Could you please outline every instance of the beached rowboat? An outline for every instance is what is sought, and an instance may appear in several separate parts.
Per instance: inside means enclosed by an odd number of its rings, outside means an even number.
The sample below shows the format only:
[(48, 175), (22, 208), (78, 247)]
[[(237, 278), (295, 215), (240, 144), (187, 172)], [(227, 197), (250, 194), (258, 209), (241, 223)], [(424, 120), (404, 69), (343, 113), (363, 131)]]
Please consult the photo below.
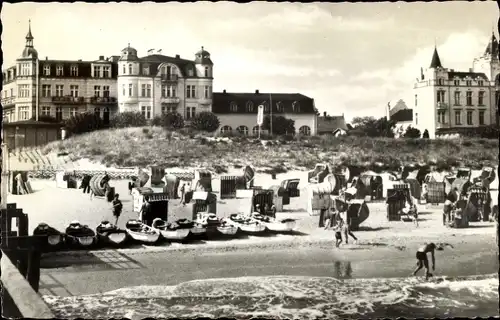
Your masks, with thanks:
[(62, 233), (55, 229), (56, 228), (51, 227), (45, 223), (41, 223), (34, 229), (33, 234), (35, 236), (47, 236), (47, 238), (45, 245), (51, 248), (51, 249), (55, 249), (63, 245), (64, 241), (64, 237)]
[(152, 223), (152, 228), (159, 232), (165, 239), (172, 240), (181, 240), (186, 239), (189, 234), (192, 226), (180, 225), (174, 222), (175, 223), (169, 223), (159, 218), (155, 218)]
[(132, 219), (126, 222), (126, 230), (130, 237), (135, 240), (140, 242), (149, 243), (154, 243), (160, 238), (160, 233), (154, 229), (139, 221), (134, 219)]
[(261, 223), (257, 220), (251, 217), (240, 214), (231, 214), (229, 218), (230, 221), (236, 226), (243, 231), (249, 233), (259, 233), (265, 231), (266, 227)]
[(72, 221), (66, 229), (66, 243), (80, 247), (89, 247), (96, 243), (97, 241), (96, 235), (94, 231), (85, 225), (81, 225), (78, 221)]
[(196, 221), (207, 228), (207, 230), (215, 230), (220, 233), (224, 235), (234, 235), (238, 232), (238, 227), (236, 226), (228, 220), (219, 218), (213, 213), (199, 213)]
[(104, 244), (108, 244), (114, 246), (118, 246), (123, 245), (126, 241), (128, 237), (127, 231), (119, 228), (115, 225), (105, 220), (100, 223), (96, 228), (96, 233), (98, 237), (98, 240)]
[(278, 232), (288, 232), (293, 230), (296, 226), (296, 221), (297, 220), (288, 218), (284, 219), (277, 219), (272, 217), (261, 215), (260, 213), (254, 212), (252, 215), (252, 217), (264, 225), (268, 230)]

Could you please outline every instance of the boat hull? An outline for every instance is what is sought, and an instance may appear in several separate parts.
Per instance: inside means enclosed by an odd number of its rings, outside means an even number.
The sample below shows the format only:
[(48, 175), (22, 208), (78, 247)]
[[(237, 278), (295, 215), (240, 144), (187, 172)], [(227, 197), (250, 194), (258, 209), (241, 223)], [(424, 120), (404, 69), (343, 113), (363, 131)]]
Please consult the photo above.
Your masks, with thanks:
[(207, 229), (206, 227), (200, 226), (195, 226), (190, 229), (190, 233), (194, 235), (200, 235), (206, 233)]
[(115, 246), (120, 246), (125, 244), (128, 238), (128, 235), (126, 231), (122, 231), (124, 232), (110, 232), (98, 233), (99, 241), (100, 242), (104, 244)]
[(249, 233), (260, 233), (265, 231), (266, 230), (266, 226), (260, 223), (253, 223), (251, 224), (237, 224), (239, 228), (240, 229), (244, 232)]
[(127, 232), (131, 238), (139, 242), (148, 243), (153, 243), (157, 242), (160, 236), (160, 233), (156, 231), (156, 232), (148, 234), (140, 232), (133, 231), (131, 230), (127, 230)]
[(279, 232), (287, 232), (292, 231), (294, 230), (296, 226), (296, 222), (295, 221), (283, 222), (275, 221), (277, 222), (264, 223), (264, 224), (270, 231)]
[(96, 237), (94, 236), (80, 236), (66, 235), (66, 241), (65, 241), (68, 245), (82, 247), (90, 247), (96, 243)]
[(238, 226), (233, 225), (229, 226), (225, 225), (227, 226), (217, 226), (216, 229), (220, 234), (227, 235), (236, 235), (238, 231)]
[(159, 230), (157, 229), (165, 239), (170, 240), (181, 240), (186, 239), (190, 232), (190, 229), (186, 229), (168, 230)]

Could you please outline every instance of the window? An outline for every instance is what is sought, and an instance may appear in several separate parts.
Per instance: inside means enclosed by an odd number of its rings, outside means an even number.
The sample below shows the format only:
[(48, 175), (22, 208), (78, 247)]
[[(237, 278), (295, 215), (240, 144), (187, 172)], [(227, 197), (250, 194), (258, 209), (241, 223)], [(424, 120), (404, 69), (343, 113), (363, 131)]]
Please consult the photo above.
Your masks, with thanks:
[(100, 119), (100, 115), (101, 111), (100, 113), (100, 108), (98, 107), (97, 106), (94, 110), (94, 114), (98, 116)]
[(415, 113), (415, 124), (418, 125), (418, 113)]
[(254, 108), (254, 105), (252, 101), (248, 101), (246, 104), (246, 111), (249, 112), (253, 112)]
[(69, 109), (69, 115), (73, 117), (76, 117), (77, 113), (77, 108), (73, 107)]
[(99, 66), (94, 66), (93, 71), (94, 69), (94, 77), (97, 77), (95, 78), (102, 76), (100, 75), (101, 71), (101, 67)]
[(276, 106), (277, 112), (283, 112), (283, 103), (280, 101), (276, 103)]
[(485, 113), (486, 112), (482, 110), (480, 111), (479, 112), (479, 125), (484, 125), (485, 123), (484, 119)]
[(232, 128), (230, 126), (226, 125), (224, 126), (220, 129), (221, 133), (228, 133), (232, 132)]
[(122, 74), (126, 74), (126, 67), (127, 66), (123, 65)]
[(151, 86), (151, 84), (147, 84), (146, 89), (146, 96), (150, 98), (151, 96), (151, 89), (152, 91)]
[(468, 106), (472, 106), (472, 92), (470, 91), (469, 90), (466, 94), (466, 105)]
[(300, 112), (300, 103), (298, 101), (294, 101), (292, 104), (292, 108), (293, 112)]
[(107, 97), (106, 98), (110, 97), (110, 86), (103, 86), (103, 97)]
[(125, 84), (122, 84), (122, 95), (125, 96), (126, 94), (126, 89)]
[(418, 99), (417, 101), (417, 96), (415, 93), (415, 102), (414, 103), (415, 107), (417, 107)]
[(26, 76), (30, 75), (30, 65), (28, 64), (21, 64), (21, 76)]
[(443, 124), (445, 124), (446, 123), (445, 112), (444, 110), (439, 110), (438, 113), (438, 120), (437, 118), (438, 123)]
[(51, 95), (51, 85), (42, 85), (42, 97), (50, 97)]
[(484, 96), (485, 92), (484, 91), (480, 91), (478, 95), (478, 105), (483, 106), (484, 104)]
[(484, 81), (482, 80), (478, 80), (478, 86), (484, 86)]
[(70, 69), (70, 75), (73, 76), (78, 76), (78, 66), (71, 66)]
[(204, 73), (205, 77), (209, 77), (209, 67), (207, 66), (205, 66)]
[(94, 86), (94, 97), (100, 97), (100, 95), (101, 87), (99, 86)]
[(64, 75), (63, 71), (63, 67), (62, 65), (58, 65), (57, 67), (56, 65), (56, 75), (58, 76), (62, 76)]
[(233, 112), (238, 112), (238, 106), (236, 102), (232, 101), (230, 104), (230, 111)]
[(264, 113), (269, 113), (269, 103), (268, 105), (267, 101), (263, 102), (262, 104), (264, 107)]
[(105, 107), (103, 111), (103, 118), (102, 118), (104, 126), (105, 125), (109, 125), (110, 116), (110, 112), (109, 108)]
[(196, 108), (194, 107), (187, 107), (186, 110), (186, 117), (187, 119), (191, 119), (191, 118), (195, 117), (196, 112)]
[(454, 105), (460, 105), (460, 101), (461, 95), (460, 91), (455, 91), (454, 94)]
[(187, 98), (196, 98), (196, 89), (194, 85), (187, 85), (187, 90), (186, 94)]
[(128, 94), (130, 97), (133, 96), (133, 84), (129, 84), (129, 88), (128, 92), (129, 90)]
[(111, 77), (110, 70), (110, 66), (103, 66), (103, 77), (105, 78), (109, 78)]
[(457, 125), (461, 125), (461, 111), (457, 111), (459, 110), (455, 111), (455, 124)]
[(261, 128), (257, 125), (258, 126), (254, 126), (252, 130), (252, 135), (257, 136), (259, 133), (259, 129)]
[(467, 125), (472, 125), (473, 123), (473, 118), (472, 120), (473, 115), (473, 112), (471, 111), (467, 111), (467, 115), (466, 113), (467, 119), (466, 119), (467, 121)]
[(170, 78), (170, 76), (172, 73), (172, 68), (170, 65), (166, 67), (166, 73), (168, 78)]
[(146, 97), (146, 84), (142, 84), (141, 87), (141, 95), (142, 97)]
[(444, 79), (440, 78), (437, 80), (438, 84), (439, 85), (444, 85)]
[(74, 97), (78, 97), (79, 96), (79, 92), (78, 92), (79, 90), (78, 85), (70, 85), (70, 96)]
[(61, 121), (62, 119), (62, 109), (61, 107), (57, 107), (56, 110), (56, 119), (57, 121)]
[(143, 75), (149, 75), (149, 66), (143, 66)]
[(472, 81), (470, 80), (466, 80), (466, 86), (472, 86)]
[(441, 90), (438, 90), (437, 93), (437, 102), (440, 103), (444, 103), (445, 97), (445, 91)]
[(209, 86), (205, 86), (204, 89), (204, 95), (205, 99), (210, 99), (210, 88)]
[(142, 106), (141, 108), (141, 112), (146, 119), (151, 119), (151, 106)]
[(303, 126), (299, 128), (299, 133), (303, 135), (308, 136), (311, 134), (311, 130), (309, 126)]
[(14, 96), (14, 92), (12, 91), (15, 89), (11, 88), (10, 91), (10, 96), (13, 97)]
[(49, 106), (42, 106), (41, 111), (41, 115), (44, 116), (50, 116), (51, 114), (51, 107)]
[(18, 97), (22, 98), (26, 98), (30, 96), (30, 85), (26, 84), (23, 84), (18, 86)]
[(132, 66), (132, 64), (129, 64), (128, 66), (129, 74), (130, 74), (134, 73), (131, 71), (133, 71)]
[(56, 96), (58, 97), (62, 97), (63, 95), (63, 87), (64, 89), (63, 85), (56, 85)]
[(164, 96), (167, 97), (176, 97), (176, 86), (172, 85), (169, 85), (165, 87), (165, 92)]
[(27, 106), (21, 106), (23, 107), (19, 107), (19, 117), (18, 115), (19, 120), (28, 120), (29, 118), (29, 107)]
[(162, 114), (171, 113), (177, 113), (177, 105), (173, 104), (164, 104), (166, 105), (162, 105), (161, 110)]
[(247, 126), (239, 126), (237, 129), (238, 132), (243, 135), (246, 136), (248, 135), (249, 130)]
[(454, 85), (456, 86), (460, 86), (460, 80), (454, 80)]
[(48, 76), (50, 76), (50, 65), (44, 65), (43, 70), (43, 75)]
[(192, 68), (189, 68), (188, 71), (188, 76), (192, 77), (194, 74), (194, 72)]

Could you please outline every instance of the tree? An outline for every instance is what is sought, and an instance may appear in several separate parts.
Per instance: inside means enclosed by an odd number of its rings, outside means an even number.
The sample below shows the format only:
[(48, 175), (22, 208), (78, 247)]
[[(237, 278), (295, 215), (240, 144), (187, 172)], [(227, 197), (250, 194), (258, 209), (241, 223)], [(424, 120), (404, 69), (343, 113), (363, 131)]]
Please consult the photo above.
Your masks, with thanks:
[(79, 113), (74, 116), (72, 116), (68, 119), (63, 122), (67, 132), (71, 135), (76, 135), (90, 132), (101, 129), (103, 125), (102, 121), (98, 114), (91, 112), (87, 112), (83, 113)]
[[(279, 135), (283, 135), (295, 133), (295, 124), (294, 120), (285, 118), (286, 117), (280, 116), (272, 116), (272, 134)], [(263, 126), (262, 126), (264, 130), (270, 130), (271, 128), (271, 117), (269, 116), (265, 116), (263, 122)]]
[(194, 129), (201, 131), (212, 132), (216, 131), (219, 127), (220, 125), (220, 121), (219, 119), (214, 113), (210, 112), (201, 112), (191, 119), (191, 127)]
[(425, 129), (422, 136), (423, 139), (429, 139), (429, 133), (427, 129)]
[(408, 126), (403, 136), (405, 138), (420, 138), (421, 134), (419, 129)]
[(373, 117), (370, 117), (367, 116), (363, 117), (354, 117), (351, 122), (351, 125), (354, 127), (362, 126), (366, 126), (366, 125), (375, 121), (377, 120)]
[(181, 114), (180, 114), (176, 112), (168, 112), (170, 113), (163, 114), (160, 116), (155, 117), (152, 122), (153, 125), (161, 126), (168, 129), (179, 129), (184, 127), (184, 120)]
[(142, 113), (138, 112), (123, 112), (117, 114), (112, 118), (110, 122), (112, 127), (118, 128), (133, 127), (137, 127), (144, 126), (148, 123), (145, 117)]

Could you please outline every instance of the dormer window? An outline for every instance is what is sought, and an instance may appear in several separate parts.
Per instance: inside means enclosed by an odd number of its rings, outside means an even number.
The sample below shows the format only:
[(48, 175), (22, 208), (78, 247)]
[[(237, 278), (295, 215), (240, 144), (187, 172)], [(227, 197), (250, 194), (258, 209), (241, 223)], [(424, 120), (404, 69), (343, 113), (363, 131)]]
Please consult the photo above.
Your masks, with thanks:
[(50, 65), (44, 65), (43, 70), (43, 75), (46, 76), (50, 76)]
[(132, 70), (132, 64), (129, 64), (128, 67), (129, 74), (133, 74), (132, 73), (133, 68)]
[(478, 80), (478, 86), (484, 86), (484, 81), (482, 80)]
[(236, 102), (232, 101), (230, 104), (230, 111), (233, 112), (237, 112), (238, 110), (238, 106)]
[(438, 85), (444, 85), (444, 79), (440, 78), (438, 80)]
[(74, 65), (70, 67), (70, 75), (72, 76), (76, 76), (74, 77), (78, 76), (78, 66)]
[(189, 68), (188, 71), (188, 76), (192, 77), (194, 73), (192, 68)]
[(472, 80), (466, 80), (466, 86), (472, 86)]
[(63, 67), (62, 65), (58, 65), (57, 67), (56, 65), (56, 74), (57, 76), (61, 76), (65, 75), (63, 73)]
[(246, 104), (246, 108), (247, 112), (253, 112), (254, 110), (254, 105), (252, 101), (248, 101)]
[(126, 67), (127, 66), (123, 65), (122, 72), (122, 74), (126, 74)]
[(149, 67), (150, 66), (147, 65), (143, 66), (143, 75), (147, 75), (151, 74), (149, 72)]
[(209, 67), (207, 66), (206, 65), (204, 70), (205, 74), (205, 77), (209, 77)]
[(294, 101), (292, 104), (292, 108), (293, 112), (300, 112), (300, 103), (298, 101)]
[(461, 85), (460, 84), (460, 80), (459, 79), (455, 79), (454, 81), (454, 85), (457, 86)]
[(276, 105), (277, 109), (277, 112), (282, 112), (283, 110), (283, 104), (280, 100), (279, 103), (278, 101)]

